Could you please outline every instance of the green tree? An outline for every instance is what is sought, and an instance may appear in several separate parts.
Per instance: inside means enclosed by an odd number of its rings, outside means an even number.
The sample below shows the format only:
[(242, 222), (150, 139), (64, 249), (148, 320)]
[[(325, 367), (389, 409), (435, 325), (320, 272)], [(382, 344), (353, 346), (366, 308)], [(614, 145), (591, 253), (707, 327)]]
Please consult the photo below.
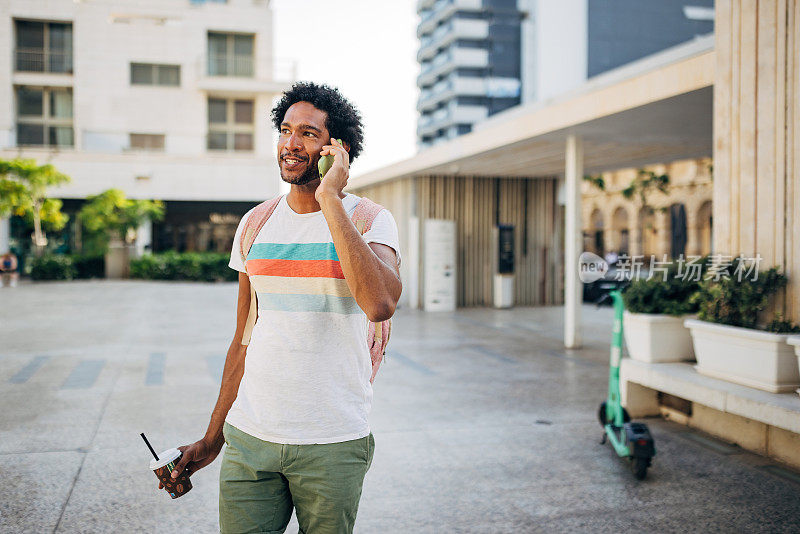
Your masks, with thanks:
[(164, 213), (164, 203), (157, 200), (147, 200), (127, 199), (123, 191), (116, 189), (109, 189), (97, 195), (88, 197), (86, 202), (79, 213), (79, 218), (87, 232), (100, 243), (100, 247), (105, 251), (110, 240), (114, 238), (131, 243), (135, 241), (137, 228), (146, 220), (162, 220)]
[(622, 192), (623, 197), (629, 200), (635, 197), (639, 199), (641, 208), (645, 209), (648, 214), (654, 211), (647, 201), (647, 197), (656, 191), (659, 191), (664, 194), (668, 194), (669, 190), (669, 176), (666, 174), (659, 175), (652, 171), (648, 171), (640, 168), (637, 175), (631, 182)]
[(33, 226), (34, 232), (32, 237), (36, 255), (41, 256), (47, 243), (44, 230), (61, 230), (68, 220), (68, 216), (61, 212), (62, 202), (57, 199), (47, 198), (47, 188), (57, 186), (71, 181), (68, 176), (60, 172), (51, 164), (39, 165), (35, 160), (27, 159), (0, 160), (0, 216), (16, 215), (24, 218)]

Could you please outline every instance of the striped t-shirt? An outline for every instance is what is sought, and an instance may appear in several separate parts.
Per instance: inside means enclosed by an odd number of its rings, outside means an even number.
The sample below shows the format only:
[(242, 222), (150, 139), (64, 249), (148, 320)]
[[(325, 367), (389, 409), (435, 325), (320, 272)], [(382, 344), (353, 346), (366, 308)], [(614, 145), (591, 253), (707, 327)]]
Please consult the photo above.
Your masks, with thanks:
[[(361, 438), (369, 434), (368, 415), (372, 402), (371, 362), (366, 343), (367, 320), (347, 286), (323, 212), (297, 214), (289, 207), (284, 196), (258, 235), (247, 256), (247, 271), (258, 298), (258, 317), (247, 352), (244, 373), (237, 396), (226, 418), (228, 423), (249, 434), (265, 441), (289, 444), (331, 443)], [(382, 243), (393, 248), (399, 257), (398, 232), (393, 218), (387, 210), (382, 210), (363, 237), (368, 242)], [(230, 267), (245, 273), (239, 242), (248, 211), (240, 223), (232, 249)], [(349, 193), (343, 200), (345, 209), (350, 216), (361, 198)]]

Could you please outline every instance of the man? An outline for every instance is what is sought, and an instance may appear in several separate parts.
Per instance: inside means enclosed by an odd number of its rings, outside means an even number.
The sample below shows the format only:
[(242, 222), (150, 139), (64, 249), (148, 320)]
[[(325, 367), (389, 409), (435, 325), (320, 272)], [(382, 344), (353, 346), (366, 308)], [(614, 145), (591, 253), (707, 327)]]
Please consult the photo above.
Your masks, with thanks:
[(18, 268), (18, 260), (15, 254), (10, 251), (8, 251), (1, 256), (0, 257), (0, 278), (1, 280), (0, 287), (8, 286), (13, 287), (17, 286), (18, 276), (17, 270)]
[[(366, 344), (367, 321), (383, 321), (392, 317), (401, 292), (397, 228), (389, 211), (382, 210), (363, 237), (349, 219), (360, 198), (342, 192), (349, 177), (349, 164), (361, 151), (363, 135), (360, 113), (336, 89), (312, 83), (298, 83), (285, 93), (272, 112), (272, 121), (280, 133), (277, 148), (281, 178), (292, 186), (257, 236), (247, 258), (247, 273), (239, 248), (248, 212), (238, 227), (229, 266), (240, 271), (236, 331), (227, 355), (219, 396), (204, 438), (184, 448), (173, 478), (186, 468), (192, 473), (212, 462), (227, 442), (220, 473), (220, 532), (284, 532), (294, 507), (302, 534), (352, 532), (364, 477), (372, 461), (374, 442), (367, 420), (372, 401), (371, 360)], [(257, 294), (258, 318), (248, 347), (241, 344), (250, 305), (251, 281)], [(320, 179), (317, 164), (321, 156), (334, 155), (333, 167)]]

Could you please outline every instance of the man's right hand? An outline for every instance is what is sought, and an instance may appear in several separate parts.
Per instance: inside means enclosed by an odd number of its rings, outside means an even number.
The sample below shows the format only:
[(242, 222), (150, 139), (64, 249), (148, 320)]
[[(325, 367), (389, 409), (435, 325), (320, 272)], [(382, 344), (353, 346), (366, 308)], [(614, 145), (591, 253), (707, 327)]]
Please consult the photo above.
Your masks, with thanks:
[[(171, 474), (171, 479), (176, 479), (185, 468), (189, 476), (197, 471), (213, 462), (220, 452), (225, 440), (220, 439), (218, 443), (212, 444), (202, 439), (190, 445), (185, 445), (177, 448), (183, 453), (180, 460)], [(163, 484), (159, 483), (159, 489), (163, 489)]]

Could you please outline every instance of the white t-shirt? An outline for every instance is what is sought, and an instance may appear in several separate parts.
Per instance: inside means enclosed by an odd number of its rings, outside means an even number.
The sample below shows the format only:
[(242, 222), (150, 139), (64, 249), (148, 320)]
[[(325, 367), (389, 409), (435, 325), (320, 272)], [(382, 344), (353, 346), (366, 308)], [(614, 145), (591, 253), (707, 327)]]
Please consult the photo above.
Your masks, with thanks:
[[(356, 303), (345, 282), (327, 223), (322, 211), (299, 215), (290, 208), (284, 196), (256, 238), (247, 258), (250, 281), (258, 296), (258, 316), (247, 351), (244, 372), (236, 398), (225, 421), (244, 432), (263, 440), (283, 444), (319, 444), (340, 442), (360, 438), (369, 434), (368, 416), (372, 403), (371, 360), (366, 343), (367, 317)], [(400, 261), (397, 227), (391, 213), (384, 209), (376, 217), (369, 231), (363, 235), (364, 241), (385, 244), (395, 250)], [(229, 267), (245, 273), (240, 250), (240, 239), (249, 211), (240, 222), (233, 245)], [(361, 198), (348, 193), (342, 202), (350, 217)]]

